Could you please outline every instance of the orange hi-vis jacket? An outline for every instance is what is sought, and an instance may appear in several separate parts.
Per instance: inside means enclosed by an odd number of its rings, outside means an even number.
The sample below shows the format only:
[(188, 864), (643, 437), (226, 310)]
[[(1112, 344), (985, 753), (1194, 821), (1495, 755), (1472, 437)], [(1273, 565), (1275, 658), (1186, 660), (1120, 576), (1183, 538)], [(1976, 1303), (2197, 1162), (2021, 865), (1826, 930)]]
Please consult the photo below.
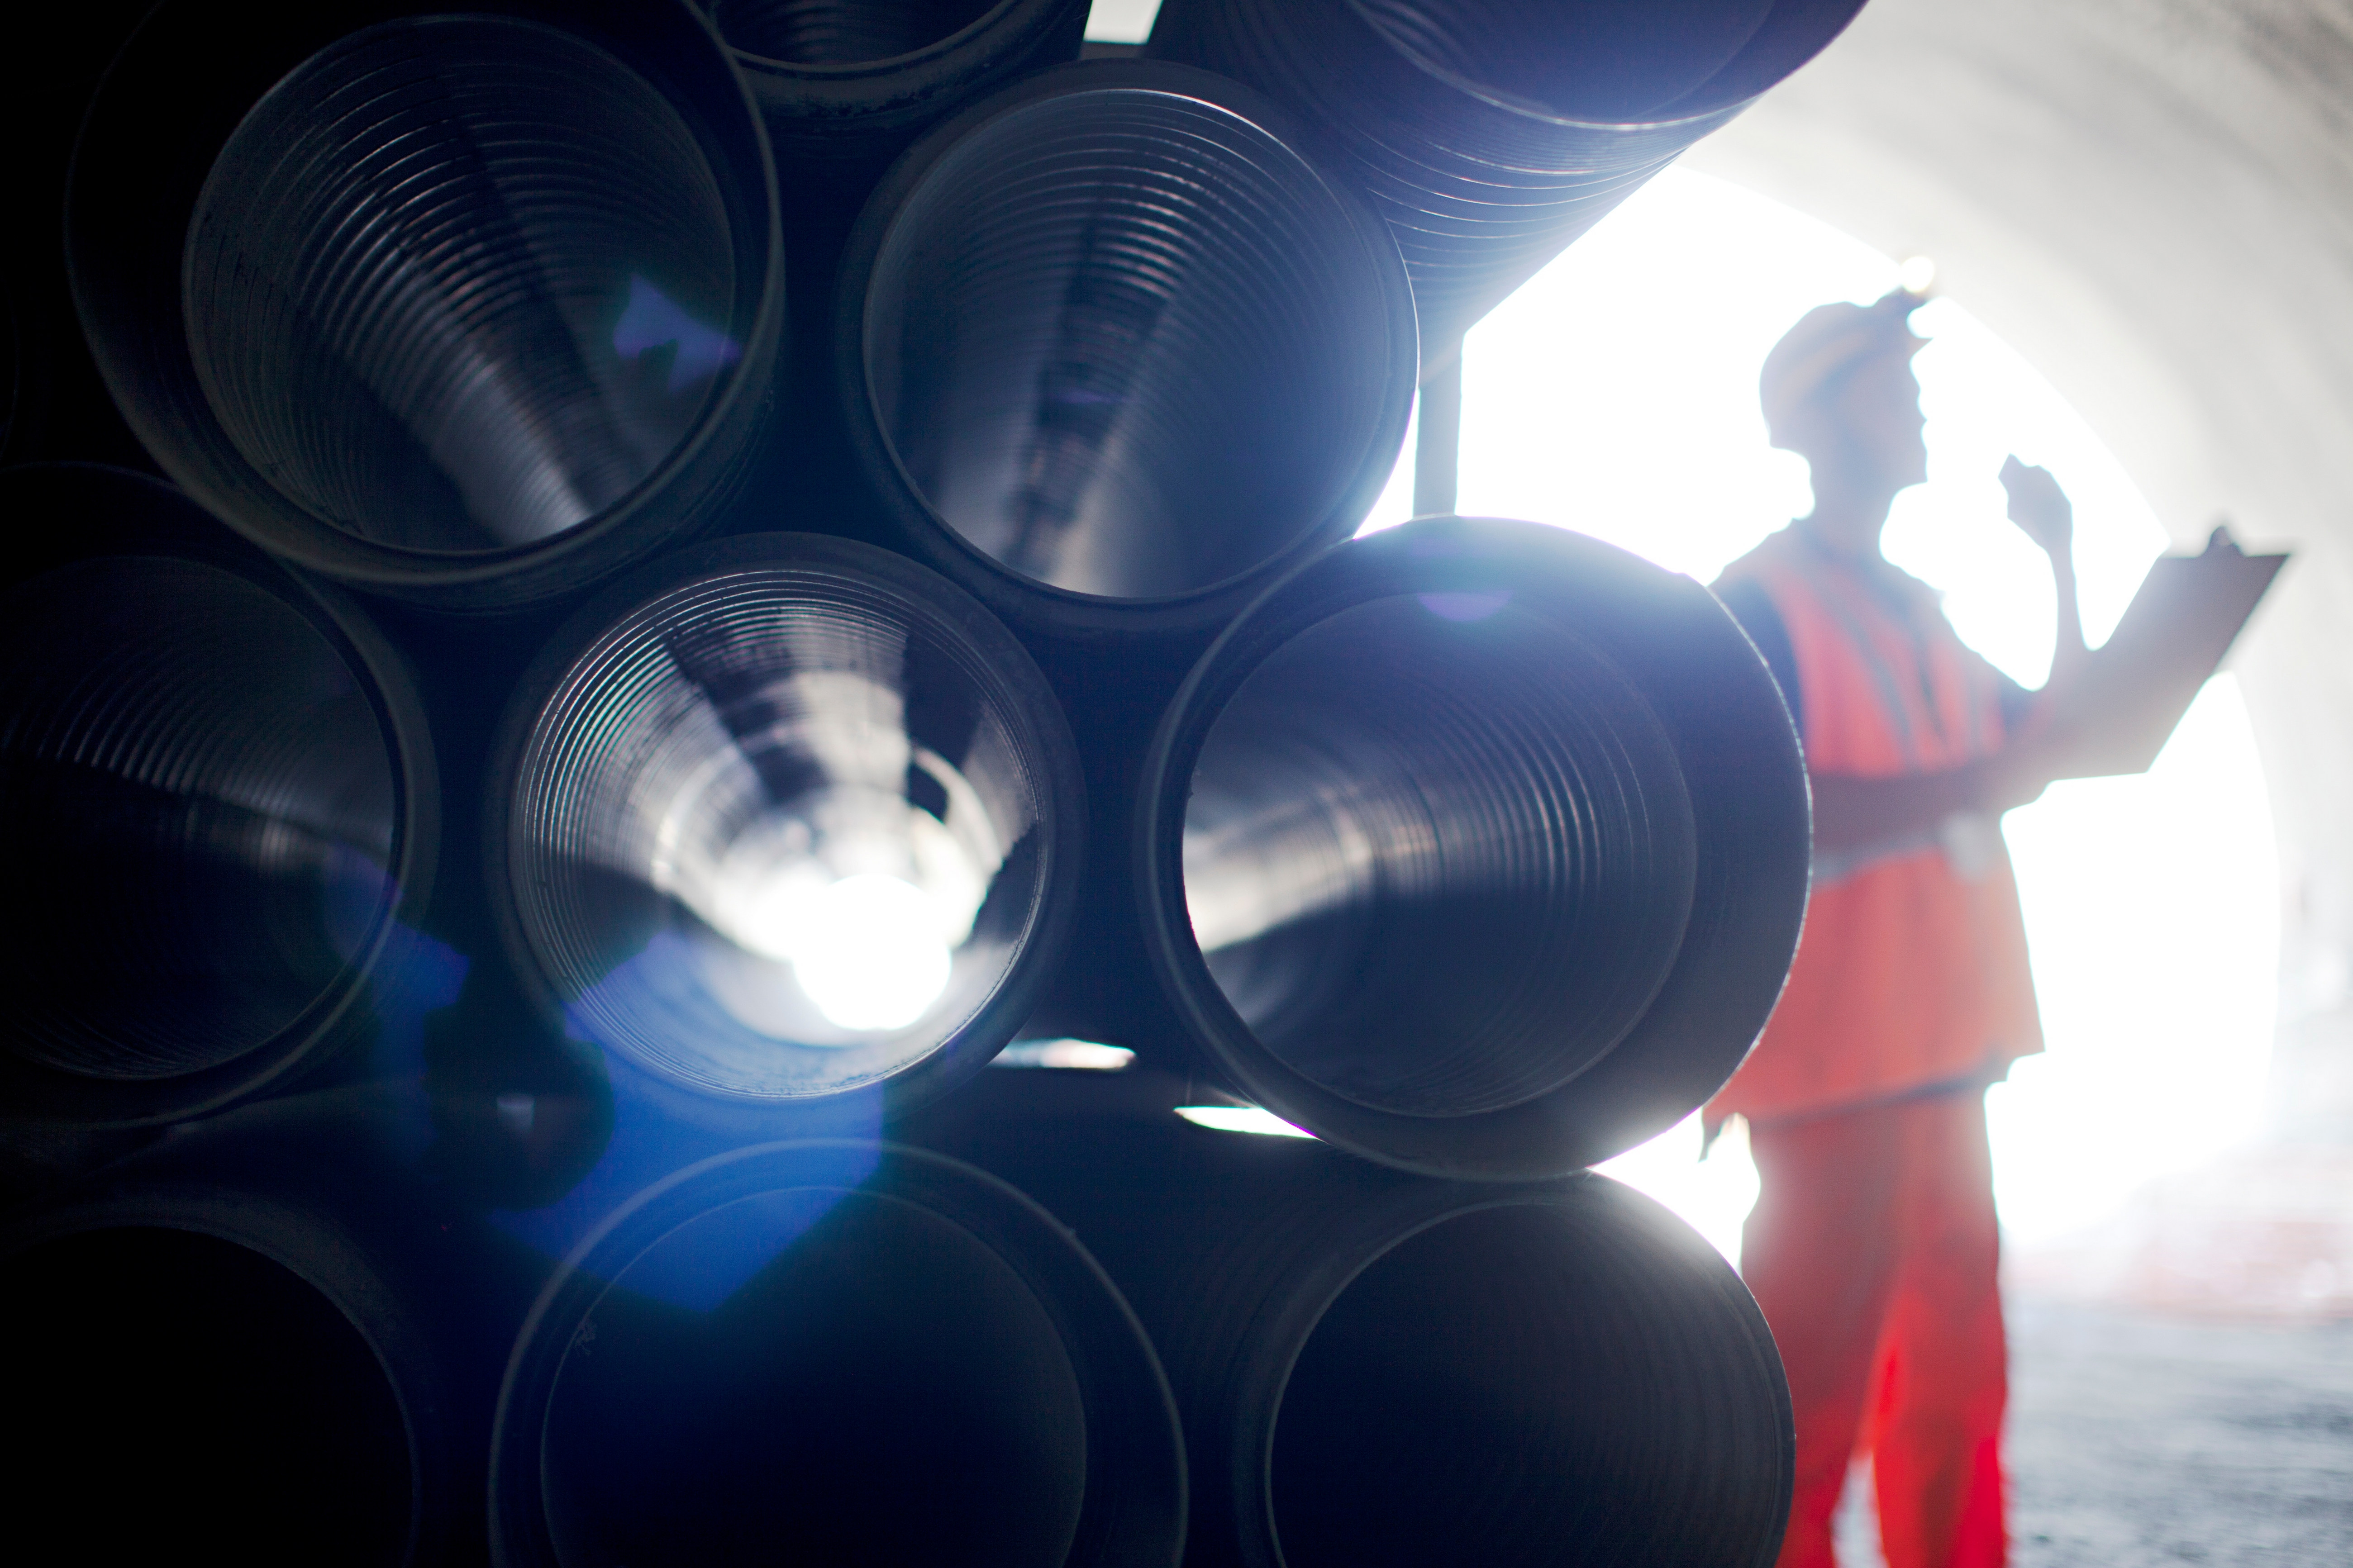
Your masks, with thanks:
[[(1949, 820), (1936, 831), (1833, 855), (1817, 849), (1803, 936), (1784, 993), (1757, 1047), (1707, 1110), (1711, 1123), (1736, 1112), (1754, 1121), (1867, 1103), (1936, 1086), (1999, 1079), (2011, 1060), (2043, 1047), (2016, 886), (1996, 822), (1972, 815)], [(1846, 563), (1820, 549), (1793, 526), (1772, 536), (1725, 572), (1725, 582), (1753, 578), (1783, 620), (1798, 670), (1804, 746), (1810, 772), (1883, 778), (1945, 770), (1996, 751), (2003, 742), (2000, 677), (1957, 637), (1927, 586), (1883, 563)]]

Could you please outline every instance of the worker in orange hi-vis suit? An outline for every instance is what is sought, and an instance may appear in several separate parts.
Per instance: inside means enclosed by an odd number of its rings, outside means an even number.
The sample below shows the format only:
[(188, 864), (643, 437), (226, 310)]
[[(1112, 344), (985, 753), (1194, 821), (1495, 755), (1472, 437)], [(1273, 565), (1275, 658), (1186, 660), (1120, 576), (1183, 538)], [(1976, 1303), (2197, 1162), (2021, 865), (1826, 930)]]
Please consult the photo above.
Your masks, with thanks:
[[(1998, 827), (2000, 813), (2041, 795), (2056, 755), (2037, 727), (2037, 702), (1959, 641), (1929, 588), (1885, 562), (1879, 542), (1894, 495), (1927, 477), (1910, 317), (1922, 298), (1898, 291), (1870, 306), (1830, 304), (1810, 312), (1770, 353), (1760, 382), (1773, 443), (1808, 458), (1815, 508), (1728, 568), (1715, 588), (1776, 670), (1804, 744), (1815, 806), (1814, 878), (1803, 936), (1785, 993), (1757, 1049), (1707, 1110), (1711, 1130), (1736, 1112), (1746, 1118), (1763, 1190), (1744, 1233), (1744, 1270), (1788, 1365), (1797, 1433), (1796, 1488), (1781, 1568), (1832, 1564), (1831, 1523), (1852, 1457), (1872, 1453), (1889, 1568), (1997, 1568), (2008, 1552), (1999, 1442), (2006, 1396), (2006, 1353), (1997, 1281), (1999, 1247), (1984, 1119), (1984, 1089), (2042, 1044), (2015, 884)], [(2065, 682), (2084, 657), (2070, 552), (2073, 512), (2049, 473), (2011, 458), (2002, 472), (2012, 518), (2049, 555), (2058, 583), (2059, 624), (2053, 682)]]

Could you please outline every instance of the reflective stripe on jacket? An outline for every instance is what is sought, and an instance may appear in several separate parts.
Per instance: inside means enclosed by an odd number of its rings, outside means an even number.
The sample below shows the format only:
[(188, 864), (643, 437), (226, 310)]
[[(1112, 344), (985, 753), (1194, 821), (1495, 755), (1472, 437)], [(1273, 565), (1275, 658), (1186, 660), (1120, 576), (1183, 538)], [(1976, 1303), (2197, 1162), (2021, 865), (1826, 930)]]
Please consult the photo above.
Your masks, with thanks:
[[(1784, 994), (1756, 1050), (1708, 1109), (1711, 1121), (1737, 1111), (1756, 1121), (1858, 1104), (1978, 1076), (1988, 1081), (2042, 1045), (2015, 883), (1996, 822), (1983, 816), (1951, 818), (1940, 829), (1844, 853), (1818, 853), (1803, 937)], [(1998, 750), (2003, 740), (2000, 677), (1956, 636), (1928, 588), (1890, 566), (1843, 562), (1813, 546), (1795, 527), (1780, 531), (1727, 570), (1723, 580), (1753, 579), (1769, 597), (1788, 635), (1800, 684), (1804, 749), (1811, 772), (1879, 777), (1942, 771)]]

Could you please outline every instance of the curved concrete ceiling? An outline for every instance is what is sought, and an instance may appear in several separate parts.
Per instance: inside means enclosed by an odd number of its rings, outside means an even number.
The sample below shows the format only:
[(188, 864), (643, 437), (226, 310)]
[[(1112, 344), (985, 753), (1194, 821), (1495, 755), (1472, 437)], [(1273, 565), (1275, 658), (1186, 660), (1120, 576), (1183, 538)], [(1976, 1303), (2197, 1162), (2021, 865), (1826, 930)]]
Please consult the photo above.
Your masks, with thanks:
[(2101, 433), (2181, 544), (2191, 545), (2224, 513), (2249, 544), (2293, 546), (2298, 556), (2234, 654), (2274, 795), (2285, 888), (2282, 1053), (2274, 1071), (2286, 1130), (2353, 1141), (2353, 0), (1876, 0), (1817, 61), (1688, 156), (1690, 163), (1778, 197), (1893, 254), (1934, 256), (1942, 287), (2031, 360)]

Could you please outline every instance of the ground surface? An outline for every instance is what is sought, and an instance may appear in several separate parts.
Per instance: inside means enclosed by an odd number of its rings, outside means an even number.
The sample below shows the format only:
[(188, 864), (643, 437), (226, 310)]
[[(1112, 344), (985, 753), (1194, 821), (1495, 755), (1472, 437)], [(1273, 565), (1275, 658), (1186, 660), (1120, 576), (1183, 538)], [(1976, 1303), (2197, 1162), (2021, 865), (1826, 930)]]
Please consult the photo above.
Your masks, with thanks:
[[(2353, 1322), (2327, 1327), (2263, 1327), (2170, 1319), (2088, 1307), (2026, 1304), (2011, 1310), (2013, 1376), (2010, 1441), (2015, 1568), (2343, 1568), (2353, 1563)], [(1873, 1525), (1852, 1487), (1841, 1525), (1841, 1568), (1879, 1568)]]

